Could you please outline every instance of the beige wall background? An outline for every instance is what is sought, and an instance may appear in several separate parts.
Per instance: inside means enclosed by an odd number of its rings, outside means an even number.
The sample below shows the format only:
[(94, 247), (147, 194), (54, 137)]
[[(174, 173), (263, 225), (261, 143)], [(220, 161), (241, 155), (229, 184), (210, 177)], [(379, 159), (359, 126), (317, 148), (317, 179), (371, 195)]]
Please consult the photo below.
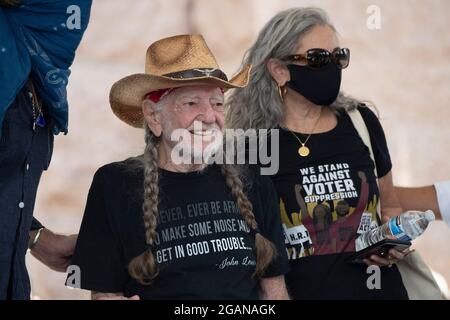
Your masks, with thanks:
[[(324, 8), (330, 15), (342, 38), (342, 45), (352, 49), (352, 60), (350, 66), (344, 73), (343, 89), (353, 96), (373, 101), (378, 107), (387, 137), (394, 165), (393, 171), (396, 184), (407, 186), (418, 186), (450, 178), (449, 144), (450, 140), (450, 89), (450, 0), (339, 0), (151, 0), (96, 0), (93, 5), (90, 25), (79, 49), (72, 70), (69, 87), (70, 117), (69, 136), (57, 136), (50, 170), (43, 175), (34, 214), (49, 228), (62, 233), (78, 233), (89, 187), (95, 170), (104, 164), (142, 153), (143, 149), (143, 132), (127, 126), (114, 117), (109, 108), (108, 95), (112, 83), (126, 75), (143, 71), (145, 50), (150, 43), (163, 37), (187, 33), (202, 33), (227, 74), (236, 72), (246, 49), (252, 44), (263, 25), (278, 11), (297, 6), (316, 6)], [(441, 222), (433, 222), (423, 237), (415, 241), (415, 246), (434, 270), (450, 283), (450, 229)], [(29, 255), (27, 262), (32, 280), (33, 294), (35, 299), (82, 299), (90, 297), (86, 291), (64, 288), (65, 275), (53, 272)], [(371, 5), (379, 6), (381, 16), (381, 30), (368, 30), (366, 23), (369, 16), (366, 9)]]

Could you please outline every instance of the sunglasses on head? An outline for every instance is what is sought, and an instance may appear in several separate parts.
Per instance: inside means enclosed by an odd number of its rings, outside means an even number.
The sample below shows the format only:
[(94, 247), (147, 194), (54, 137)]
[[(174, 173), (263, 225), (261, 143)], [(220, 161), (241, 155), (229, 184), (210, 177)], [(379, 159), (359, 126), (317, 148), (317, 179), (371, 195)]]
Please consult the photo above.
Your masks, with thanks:
[(315, 48), (307, 50), (306, 54), (302, 54), (290, 55), (280, 60), (290, 62), (298, 62), (309, 67), (313, 69), (319, 69), (327, 65), (332, 61), (335, 62), (340, 69), (344, 69), (348, 67), (350, 59), (350, 50), (347, 48), (336, 48), (331, 52), (324, 49), (319, 48)]

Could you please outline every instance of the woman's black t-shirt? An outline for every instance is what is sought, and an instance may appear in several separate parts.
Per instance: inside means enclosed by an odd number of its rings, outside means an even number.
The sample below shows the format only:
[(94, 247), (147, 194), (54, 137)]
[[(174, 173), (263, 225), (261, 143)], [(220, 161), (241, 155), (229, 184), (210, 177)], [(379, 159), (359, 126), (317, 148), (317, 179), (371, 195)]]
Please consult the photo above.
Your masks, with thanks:
[[(311, 152), (308, 157), (299, 157), (298, 150), (301, 146), (294, 134), (302, 141), (306, 141), (307, 135), (288, 131), (280, 128), (280, 142), (279, 172), (271, 178), (279, 196), (280, 211), (290, 265), (290, 271), (286, 278), (288, 288), (294, 299), (348, 299), (407, 298), (397, 267), (381, 268), (381, 289), (370, 290), (367, 285), (368, 277), (367, 266), (347, 263), (343, 260), (355, 251), (355, 240), (359, 234), (379, 225), (380, 221), (377, 215), (377, 204), (379, 200), (379, 193), (374, 172), (374, 165), (367, 147), (359, 136), (348, 115), (344, 112), (338, 116), (337, 126), (329, 132), (312, 135), (307, 144)], [(369, 108), (358, 108), (369, 130), (378, 172), (380, 178), (390, 172), (392, 166), (384, 133), (377, 117)]]
[[(160, 199), (154, 252), (159, 268), (159, 274), (150, 285), (146, 286), (140, 284), (128, 275), (127, 266), (132, 259), (146, 250), (142, 210), (144, 173), (138, 157), (107, 165), (97, 171), (92, 182), (72, 264), (79, 266), (81, 273), (81, 288), (93, 291), (113, 293), (123, 292), (125, 296), (139, 295), (141, 299), (258, 299), (259, 282), (252, 277), (255, 267), (256, 254), (254, 248), (255, 234), (250, 232), (241, 215), (236, 202), (218, 166), (213, 165), (202, 171), (189, 173), (176, 173), (160, 170)], [(278, 198), (269, 177), (259, 177), (255, 166), (247, 168), (246, 192), (253, 206), (253, 210), (261, 233), (276, 245), (279, 254), (263, 276), (272, 277), (285, 274), (289, 267), (284, 244), (283, 232), (279, 218)]]

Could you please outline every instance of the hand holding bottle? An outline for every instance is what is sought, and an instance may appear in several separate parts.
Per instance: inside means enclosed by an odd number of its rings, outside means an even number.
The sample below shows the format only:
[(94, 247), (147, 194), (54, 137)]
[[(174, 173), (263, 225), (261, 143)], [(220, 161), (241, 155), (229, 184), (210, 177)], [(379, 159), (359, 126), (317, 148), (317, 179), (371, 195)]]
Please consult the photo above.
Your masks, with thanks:
[[(385, 239), (410, 241), (421, 235), (425, 230), (430, 222), (435, 219), (434, 213), (430, 210), (425, 212), (417, 211), (408, 211), (392, 218), (384, 224), (361, 235), (356, 239), (355, 243), (356, 251), (359, 251)], [(402, 252), (392, 249), (389, 252), (388, 260), (377, 256), (371, 256), (369, 260), (365, 261), (367, 264), (390, 265), (397, 262), (405, 257), (411, 251)]]

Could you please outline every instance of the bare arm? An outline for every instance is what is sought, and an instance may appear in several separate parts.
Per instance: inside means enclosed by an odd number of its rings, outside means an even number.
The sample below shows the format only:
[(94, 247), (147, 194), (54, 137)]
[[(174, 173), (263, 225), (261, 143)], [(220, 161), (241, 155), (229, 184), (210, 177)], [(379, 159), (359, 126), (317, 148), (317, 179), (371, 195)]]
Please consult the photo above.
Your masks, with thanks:
[(442, 216), (439, 207), (435, 187), (431, 185), (431, 186), (409, 188), (401, 187), (395, 187), (395, 191), (403, 209), (406, 211), (411, 210), (416, 210), (421, 211), (432, 210), (435, 214), (437, 220), (442, 220)]
[[(379, 187), (381, 206), (381, 213), (383, 222), (387, 222), (391, 217), (401, 214), (403, 210), (397, 197), (393, 183), (392, 172), (390, 172), (379, 180)], [(384, 258), (377, 255), (373, 255), (366, 259), (365, 258), (365, 263), (369, 265), (374, 264), (380, 266), (388, 266), (401, 260), (409, 253), (407, 252), (401, 252), (394, 249), (389, 250), (389, 258)]]
[(402, 213), (404, 208), (402, 207), (401, 203), (398, 198), (395, 188), (393, 184), (392, 172), (390, 172), (379, 180), (379, 186), (381, 206), (381, 213), (384, 223), (392, 217), (398, 215)]
[(261, 285), (260, 300), (288, 300), (290, 299), (286, 288), (284, 276), (279, 276), (267, 278), (261, 278)]
[(124, 297), (123, 293), (103, 293), (99, 292), (91, 291), (91, 300), (140, 300), (139, 296), (136, 295), (130, 298)]

